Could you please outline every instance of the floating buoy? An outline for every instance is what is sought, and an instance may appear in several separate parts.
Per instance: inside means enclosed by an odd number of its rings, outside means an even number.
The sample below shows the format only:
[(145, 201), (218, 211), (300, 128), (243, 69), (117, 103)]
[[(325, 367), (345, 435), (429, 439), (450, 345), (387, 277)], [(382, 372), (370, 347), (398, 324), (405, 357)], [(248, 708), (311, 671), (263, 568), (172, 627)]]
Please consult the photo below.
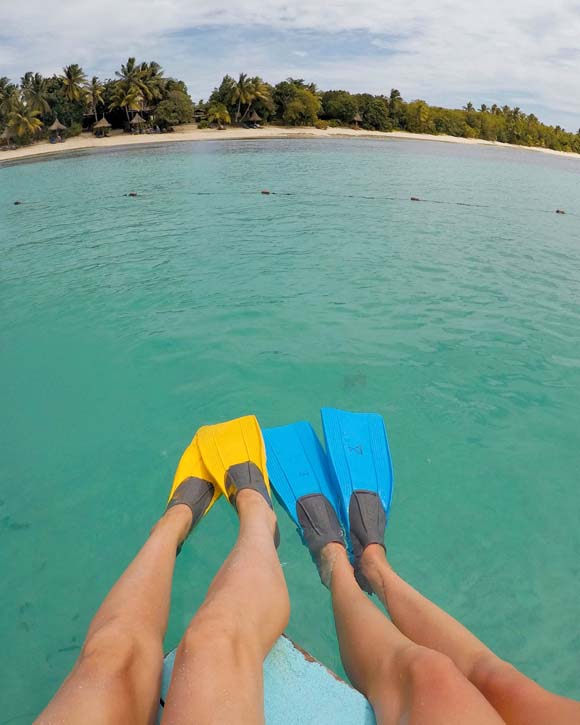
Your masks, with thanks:
[(15, 201), (14, 200), (14, 205), (21, 205), (23, 202), (19, 200)]
[(411, 201), (420, 201), (422, 200), (418, 197), (412, 196), (410, 198)]
[(139, 195), (135, 192), (129, 192), (128, 195), (130, 197), (136, 197)]
[(269, 195), (272, 193), (268, 190), (262, 190), (261, 193), (263, 195)]
[(556, 209), (555, 213), (558, 214), (564, 214), (566, 213), (565, 210), (561, 209)]

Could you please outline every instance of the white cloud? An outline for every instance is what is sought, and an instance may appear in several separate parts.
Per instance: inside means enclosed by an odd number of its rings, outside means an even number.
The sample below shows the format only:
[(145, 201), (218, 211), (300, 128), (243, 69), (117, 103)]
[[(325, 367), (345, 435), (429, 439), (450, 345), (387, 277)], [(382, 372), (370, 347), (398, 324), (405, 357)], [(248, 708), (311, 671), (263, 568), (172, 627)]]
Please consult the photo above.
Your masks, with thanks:
[[(562, 121), (576, 129), (580, 123), (580, 99), (576, 93), (580, 68), (577, 40), (580, 35), (580, 8), (565, 0), (554, 0), (548, 12), (545, 0), (492, 0), (478, 4), (455, 0), (410, 0), (388, 3), (383, 0), (270, 0), (227, 0), (61, 0), (56, 6), (43, 0), (29, 0), (21, 5), (9, 0), (0, 0), (0, 73), (15, 77), (30, 69), (52, 74), (67, 62), (78, 62), (106, 78), (129, 55), (159, 60), (170, 74), (186, 79), (195, 97), (206, 96), (223, 72), (254, 71), (274, 81), (293, 73), (316, 81), (321, 86), (332, 85), (379, 92), (396, 85), (406, 97), (423, 97), (433, 103), (460, 104), (471, 98), (475, 102), (509, 102), (537, 112), (552, 122)], [(292, 34), (303, 35), (306, 30), (312, 34), (312, 47), (292, 43)], [(213, 34), (218, 47), (205, 47), (200, 29)], [(288, 36), (289, 43), (279, 45), (268, 41), (268, 33)], [(341, 58), (341, 47), (348, 32), (353, 34), (347, 57)], [(338, 34), (334, 52), (328, 53), (333, 34)], [(182, 31), (197, 31), (192, 37)]]

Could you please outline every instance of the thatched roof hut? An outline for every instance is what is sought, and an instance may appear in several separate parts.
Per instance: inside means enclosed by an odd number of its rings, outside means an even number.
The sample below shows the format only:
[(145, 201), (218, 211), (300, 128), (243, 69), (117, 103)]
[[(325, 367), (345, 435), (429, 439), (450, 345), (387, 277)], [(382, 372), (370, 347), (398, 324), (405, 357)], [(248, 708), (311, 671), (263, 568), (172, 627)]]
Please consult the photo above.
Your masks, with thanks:
[(134, 117), (130, 120), (130, 125), (135, 126), (145, 124), (145, 119), (137, 112)]
[(61, 123), (58, 119), (59, 118), (55, 118), (55, 120), (52, 125), (48, 128), (48, 131), (53, 132), (55, 132), (67, 130), (67, 127)]
[(363, 120), (362, 117), (358, 112), (354, 115), (353, 120), (353, 121), (357, 127)]
[(254, 123), (258, 122), (262, 120), (259, 114), (254, 110), (253, 110), (249, 118), (249, 121)]
[(111, 124), (107, 121), (105, 117), (102, 118), (93, 125), (93, 131), (97, 137), (103, 136), (107, 135), (108, 131), (111, 127)]

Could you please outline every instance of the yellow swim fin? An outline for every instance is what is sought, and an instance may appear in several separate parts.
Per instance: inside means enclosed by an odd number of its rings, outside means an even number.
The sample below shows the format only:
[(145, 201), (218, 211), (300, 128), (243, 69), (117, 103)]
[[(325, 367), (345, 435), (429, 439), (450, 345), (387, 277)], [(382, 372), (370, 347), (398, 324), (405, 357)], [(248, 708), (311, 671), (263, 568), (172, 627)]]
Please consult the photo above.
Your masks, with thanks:
[(198, 434), (196, 434), (180, 459), (169, 495), (167, 508), (180, 504), (185, 504), (189, 506), (193, 514), (192, 528), (202, 519), (221, 495), (222, 491), (205, 465), (198, 446)]
[(198, 432), (198, 443), (203, 461), (217, 485), (234, 506), (237, 493), (244, 488), (251, 488), (260, 492), (271, 506), (271, 490), (267, 472), (265, 446), (256, 416), (250, 415), (214, 425), (202, 427)]

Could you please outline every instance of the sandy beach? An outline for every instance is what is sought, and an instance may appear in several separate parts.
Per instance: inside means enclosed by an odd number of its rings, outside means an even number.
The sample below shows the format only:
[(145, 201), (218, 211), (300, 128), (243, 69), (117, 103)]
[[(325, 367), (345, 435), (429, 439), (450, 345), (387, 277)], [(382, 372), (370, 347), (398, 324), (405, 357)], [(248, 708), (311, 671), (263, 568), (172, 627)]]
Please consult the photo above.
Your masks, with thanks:
[(424, 140), (467, 145), (480, 145), (511, 148), (579, 159), (580, 154), (556, 151), (540, 148), (486, 141), (481, 139), (471, 139), (442, 135), (418, 134), (399, 131), (387, 132), (358, 130), (346, 128), (330, 128), (323, 130), (310, 127), (287, 127), (269, 126), (259, 129), (230, 128), (220, 131), (213, 129), (198, 129), (194, 123), (177, 127), (173, 134), (130, 135), (122, 132), (113, 132), (109, 137), (97, 138), (92, 133), (84, 133), (61, 144), (39, 143), (17, 149), (0, 151), (0, 164), (46, 156), (88, 150), (106, 149), (116, 147), (151, 144), (206, 141), (243, 140), (292, 138), (356, 138)]

